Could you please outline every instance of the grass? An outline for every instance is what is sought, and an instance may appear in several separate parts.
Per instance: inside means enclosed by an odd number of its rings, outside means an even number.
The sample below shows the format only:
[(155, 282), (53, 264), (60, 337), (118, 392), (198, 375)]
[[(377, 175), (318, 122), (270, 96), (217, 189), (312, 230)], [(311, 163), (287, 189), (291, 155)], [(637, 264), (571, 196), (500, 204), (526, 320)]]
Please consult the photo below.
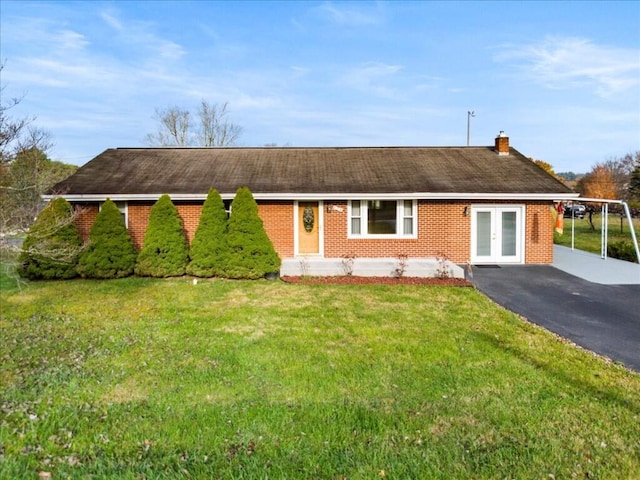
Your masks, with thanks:
[[(592, 230), (587, 217), (583, 219), (575, 219), (575, 248), (577, 249), (600, 254), (601, 248), (602, 215), (594, 215), (593, 219), (595, 230)], [(608, 222), (608, 244), (623, 241), (632, 242), (629, 224), (626, 218), (622, 218), (622, 232), (621, 229), (621, 217), (617, 215), (610, 215)], [(563, 236), (554, 231), (554, 243), (556, 244), (571, 247), (571, 218), (565, 218)], [(634, 227), (637, 239), (640, 241), (640, 219), (633, 219)]]
[(474, 289), (449, 287), (292, 285), (276, 282), (164, 280), (134, 279), (27, 283), (18, 288), (2, 282), (0, 328), (0, 478), (37, 478), (39, 472), (50, 472), (53, 478), (523, 478), (639, 478), (640, 474), (640, 376), (573, 346), (503, 310)]

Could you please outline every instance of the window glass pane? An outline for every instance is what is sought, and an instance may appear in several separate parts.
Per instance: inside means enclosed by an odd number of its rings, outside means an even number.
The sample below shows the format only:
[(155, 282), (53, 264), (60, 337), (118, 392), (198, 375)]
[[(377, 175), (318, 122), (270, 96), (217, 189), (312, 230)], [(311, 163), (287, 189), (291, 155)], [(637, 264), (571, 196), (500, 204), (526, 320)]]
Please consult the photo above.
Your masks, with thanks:
[(353, 235), (357, 235), (361, 234), (361, 223), (360, 218), (352, 218), (351, 221), (351, 232)]
[(477, 245), (477, 256), (491, 256), (491, 212), (478, 212), (476, 217), (477, 221), (476, 229)]
[(352, 201), (352, 208), (351, 212), (353, 217), (360, 217), (361, 213), (360, 212), (360, 201)]
[(407, 217), (412, 217), (413, 215), (413, 201), (409, 200), (405, 200), (404, 203), (404, 216)]
[(404, 221), (404, 233), (405, 235), (409, 235), (413, 234), (413, 219), (411, 218), (405, 218)]
[(405, 200), (403, 203), (403, 214), (404, 218), (403, 227), (403, 233), (406, 235), (413, 235), (413, 215), (414, 217), (413, 208), (413, 201), (409, 200)]
[(372, 201), (368, 201), (367, 224), (368, 227), (367, 234), (396, 234), (397, 212), (397, 201), (374, 200)]
[(516, 212), (502, 212), (502, 256), (516, 256)]

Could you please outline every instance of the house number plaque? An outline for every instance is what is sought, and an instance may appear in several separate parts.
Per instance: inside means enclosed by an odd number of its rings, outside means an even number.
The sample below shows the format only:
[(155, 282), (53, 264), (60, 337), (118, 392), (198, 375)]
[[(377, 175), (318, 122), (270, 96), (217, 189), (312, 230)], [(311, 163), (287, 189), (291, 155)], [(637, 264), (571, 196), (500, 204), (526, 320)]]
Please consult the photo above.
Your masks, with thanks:
[(311, 233), (313, 229), (314, 225), (314, 213), (312, 207), (308, 205), (308, 206), (305, 207), (303, 214), (303, 222), (304, 228), (307, 233)]

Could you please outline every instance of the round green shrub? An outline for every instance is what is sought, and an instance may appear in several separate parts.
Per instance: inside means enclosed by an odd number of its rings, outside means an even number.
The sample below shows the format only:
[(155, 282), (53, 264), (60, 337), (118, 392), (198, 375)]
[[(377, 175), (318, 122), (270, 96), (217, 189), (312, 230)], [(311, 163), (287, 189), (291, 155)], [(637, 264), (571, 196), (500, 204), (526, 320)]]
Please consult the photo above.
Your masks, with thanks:
[(143, 241), (143, 246), (138, 255), (135, 271), (136, 274), (141, 276), (162, 277), (179, 276), (184, 274), (188, 255), (187, 244), (181, 220), (175, 207), (168, 195), (162, 195), (151, 209), (148, 226)]
[(237, 191), (231, 206), (231, 214), (228, 222), (227, 241), (229, 248), (228, 260), (225, 271), (226, 276), (230, 278), (241, 278), (254, 279), (263, 277), (268, 273), (279, 271), (281, 261), (264, 229), (263, 223), (258, 214), (258, 208), (251, 192), (247, 187), (242, 187)]
[(200, 277), (208, 277), (223, 276), (225, 271), (225, 263), (228, 258), (228, 249), (226, 240), (227, 216), (222, 198), (216, 189), (211, 189), (205, 202), (191, 246), (189, 253), (190, 260), (186, 270), (188, 274)]
[(78, 273), (84, 278), (98, 278), (102, 279), (119, 278), (130, 276), (134, 271), (136, 259), (136, 252), (135, 247), (116, 204), (108, 198), (103, 204), (90, 232), (89, 243), (80, 256), (77, 269)]
[(78, 257), (82, 249), (82, 240), (75, 225), (73, 208), (67, 200), (59, 197), (52, 200), (41, 212), (27, 234), (18, 261), (18, 272), (22, 277), (32, 279), (67, 279), (75, 277)]

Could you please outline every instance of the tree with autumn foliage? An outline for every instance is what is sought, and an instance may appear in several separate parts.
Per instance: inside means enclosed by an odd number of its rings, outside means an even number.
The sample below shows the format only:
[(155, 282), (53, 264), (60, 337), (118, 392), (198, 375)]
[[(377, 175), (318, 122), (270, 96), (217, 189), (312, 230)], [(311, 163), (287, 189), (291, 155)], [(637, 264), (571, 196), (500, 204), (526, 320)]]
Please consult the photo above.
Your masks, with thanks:
[[(613, 174), (610, 168), (603, 164), (598, 164), (592, 168), (593, 169), (578, 181), (577, 188), (582, 197), (601, 199), (616, 199), (617, 195), (617, 189)], [(593, 223), (593, 215), (595, 208), (595, 204), (587, 204), (588, 218), (592, 230), (595, 230), (595, 226)]]
[(578, 182), (578, 189), (582, 196), (591, 198), (610, 199), (616, 199), (617, 195), (616, 185), (612, 171), (604, 165), (598, 164)]
[(557, 177), (551, 164), (542, 160), (536, 160), (532, 158), (530, 158), (531, 161), (551, 175), (555, 177)]

